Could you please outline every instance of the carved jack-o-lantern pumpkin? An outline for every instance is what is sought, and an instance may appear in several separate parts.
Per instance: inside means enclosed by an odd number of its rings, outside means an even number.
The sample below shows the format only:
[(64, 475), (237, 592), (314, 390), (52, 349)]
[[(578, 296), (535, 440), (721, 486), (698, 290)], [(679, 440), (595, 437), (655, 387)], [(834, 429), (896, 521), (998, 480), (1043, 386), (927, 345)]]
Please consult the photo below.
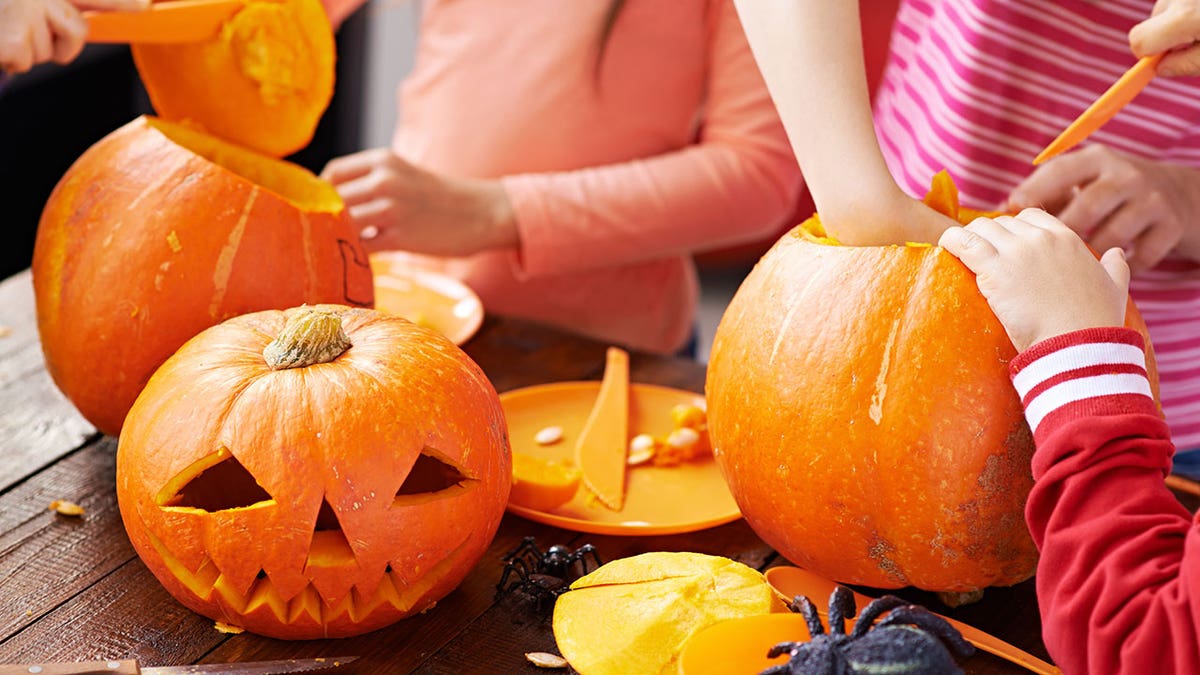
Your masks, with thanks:
[(336, 306), (319, 306), (244, 315), (207, 329), (188, 342), (155, 373), (131, 410), (121, 433), (117, 462), (119, 502), (126, 529), (143, 562), (178, 600), (206, 616), (268, 636), (302, 639), (360, 634), (426, 609), (456, 586), (487, 548), (501, 519), (509, 491), (511, 463), (504, 419), (496, 393), (478, 366), (444, 337), (399, 318), (373, 311)]

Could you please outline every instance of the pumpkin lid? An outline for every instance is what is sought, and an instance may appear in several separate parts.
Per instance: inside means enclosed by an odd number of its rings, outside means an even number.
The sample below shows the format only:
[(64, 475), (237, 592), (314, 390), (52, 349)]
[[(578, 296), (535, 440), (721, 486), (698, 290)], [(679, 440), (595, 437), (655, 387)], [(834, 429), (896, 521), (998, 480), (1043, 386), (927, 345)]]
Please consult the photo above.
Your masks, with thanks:
[(279, 158), (307, 146), (333, 94), (335, 50), (332, 28), (319, 0), (246, 0), (245, 7), (232, 16), (213, 39), (204, 42), (175, 44), (133, 44), (133, 59), (156, 111), (164, 119), (191, 124), (232, 143)]

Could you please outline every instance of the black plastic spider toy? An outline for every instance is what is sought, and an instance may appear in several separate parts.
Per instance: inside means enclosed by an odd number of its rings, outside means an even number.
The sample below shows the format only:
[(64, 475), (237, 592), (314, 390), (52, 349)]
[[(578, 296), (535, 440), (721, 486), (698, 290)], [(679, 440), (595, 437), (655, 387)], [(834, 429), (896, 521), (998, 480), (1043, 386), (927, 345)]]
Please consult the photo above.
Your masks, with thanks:
[[(585, 544), (573, 550), (563, 545), (552, 545), (544, 552), (538, 547), (534, 537), (525, 537), (519, 545), (503, 557), (504, 569), (496, 589), (496, 599), (516, 591), (534, 600), (539, 611), (545, 611), (552, 607), (557, 597), (568, 590), (571, 582), (589, 572), (589, 557), (595, 568), (603, 565), (593, 545)], [(510, 577), (516, 577), (510, 583)]]
[[(883, 668), (889, 673), (917, 673), (932, 675), (962, 673), (946, 646), (950, 647), (961, 656), (971, 656), (975, 650), (948, 622), (926, 609), (889, 594), (867, 604), (849, 636), (845, 632), (845, 619), (854, 616), (856, 610), (853, 592), (839, 585), (831, 596), (829, 603), (829, 634), (825, 633), (815, 605), (806, 597), (797, 596), (789, 607), (803, 614), (811, 635), (811, 641), (778, 643), (768, 653), (769, 659), (790, 653), (789, 662), (763, 670), (761, 675), (851, 675), (857, 673), (878, 672)], [(883, 612), (890, 612), (882, 620), (874, 622)]]

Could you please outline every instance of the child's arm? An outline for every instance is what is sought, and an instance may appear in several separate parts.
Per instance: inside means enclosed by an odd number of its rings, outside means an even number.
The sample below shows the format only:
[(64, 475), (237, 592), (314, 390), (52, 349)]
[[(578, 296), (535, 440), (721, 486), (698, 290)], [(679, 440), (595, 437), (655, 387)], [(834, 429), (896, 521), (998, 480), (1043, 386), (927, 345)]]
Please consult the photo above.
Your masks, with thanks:
[(821, 0), (766, 2), (762, 0), (738, 0), (734, 1), (753, 52), (780, 116), (826, 229), (846, 244), (860, 245), (899, 243), (906, 241), (933, 241), (954, 222), (904, 194), (889, 174), (877, 142), (871, 114), (862, 50), (858, 2)]
[(1187, 512), (1163, 485), (1173, 451), (1167, 428), (1151, 395), (1141, 335), (1122, 326), (1129, 272), (1118, 249), (1108, 251), (1100, 264), (1074, 233), (1044, 211), (1026, 210), (1016, 218), (980, 219), (965, 228), (948, 229), (939, 243), (976, 273), (980, 289), (1021, 353), (1010, 366), (1035, 439), (1034, 484), (1026, 508), (1027, 523), (1040, 550), (1037, 584), (1046, 647), (1064, 672), (1191, 672), (1200, 659), (1200, 535)]

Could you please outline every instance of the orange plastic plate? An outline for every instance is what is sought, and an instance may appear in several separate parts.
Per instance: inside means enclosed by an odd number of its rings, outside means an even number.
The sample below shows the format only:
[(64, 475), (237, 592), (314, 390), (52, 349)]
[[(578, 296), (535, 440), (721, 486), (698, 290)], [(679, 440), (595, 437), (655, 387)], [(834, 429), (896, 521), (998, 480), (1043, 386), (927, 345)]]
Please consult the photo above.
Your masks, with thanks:
[(375, 304), (378, 310), (397, 315), (440, 332), (456, 344), (461, 345), (473, 336), (481, 326), (484, 315), (481, 299), (469, 287), (454, 278), (432, 272), (409, 268), (385, 254), (372, 254), (369, 259), (374, 276)]
[[(624, 506), (620, 511), (609, 510), (582, 486), (573, 500), (551, 511), (539, 511), (510, 504), (507, 510), (528, 519), (571, 530), (598, 534), (651, 535), (691, 532), (731, 522), (740, 518), (740, 512), (713, 459), (707, 458), (669, 467), (657, 467), (646, 464), (627, 468)], [(573, 464), (575, 441), (583, 427), (599, 392), (600, 382), (553, 383), (509, 391), (499, 396), (508, 422), (510, 442), (514, 451)], [(673, 428), (670, 411), (677, 404), (702, 404), (703, 397), (696, 393), (653, 385), (635, 383), (630, 386), (629, 409), (629, 436), (645, 433), (664, 438)], [(537, 432), (550, 425), (563, 428), (563, 439), (551, 445), (539, 445), (535, 439)]]

